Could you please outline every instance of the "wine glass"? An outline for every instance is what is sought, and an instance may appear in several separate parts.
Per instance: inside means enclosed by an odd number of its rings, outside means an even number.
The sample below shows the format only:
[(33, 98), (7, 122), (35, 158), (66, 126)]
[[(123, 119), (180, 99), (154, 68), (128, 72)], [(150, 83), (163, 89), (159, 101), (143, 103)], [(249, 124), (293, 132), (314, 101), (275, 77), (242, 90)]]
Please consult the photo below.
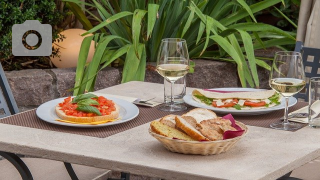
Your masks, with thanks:
[(159, 109), (165, 111), (172, 111), (170, 112), (186, 110), (187, 109), (186, 105), (174, 103), (174, 98), (173, 94), (175, 81), (183, 77), (188, 73), (189, 69), (189, 58), (186, 40), (178, 38), (167, 38), (162, 40), (158, 54), (157, 61), (157, 66), (156, 68), (158, 73), (171, 83), (171, 92), (170, 101), (164, 105), (158, 108)]
[(285, 98), (285, 102), (284, 121), (282, 122), (272, 123), (270, 126), (271, 128), (285, 130), (292, 130), (299, 129), (302, 125), (288, 121), (288, 103), (290, 97), (296, 94), (304, 88), (306, 83), (305, 80), (305, 76), (303, 63), (301, 55), (299, 52), (287, 51), (279, 51), (281, 52), (276, 52), (272, 67), (270, 74), (269, 83), (270, 87), (279, 93)]

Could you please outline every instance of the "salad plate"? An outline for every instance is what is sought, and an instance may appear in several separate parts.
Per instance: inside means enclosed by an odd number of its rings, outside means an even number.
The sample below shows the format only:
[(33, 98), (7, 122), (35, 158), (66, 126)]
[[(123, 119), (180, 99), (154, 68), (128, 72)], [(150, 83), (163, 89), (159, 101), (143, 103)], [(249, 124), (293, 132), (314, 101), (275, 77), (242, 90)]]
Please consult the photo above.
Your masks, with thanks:
[[(285, 108), (285, 99), (283, 98), (281, 99), (281, 103), (278, 105), (271, 107), (267, 107), (256, 109), (258, 108), (247, 109), (243, 109), (239, 110), (232, 108), (217, 108), (212, 106), (197, 102), (197, 101), (193, 99), (192, 94), (188, 94), (183, 97), (184, 102), (190, 105), (195, 107), (206, 108), (212, 110), (217, 113), (222, 114), (227, 114), (231, 113), (233, 115), (255, 115), (266, 114), (276, 110), (280, 110)], [(226, 91), (224, 92), (230, 91), (234, 92), (245, 91), (263, 91), (264, 89), (244, 88), (214, 88), (216, 89), (211, 89), (209, 90), (222, 91)], [(297, 103), (297, 99), (293, 97), (289, 97), (289, 108)]]

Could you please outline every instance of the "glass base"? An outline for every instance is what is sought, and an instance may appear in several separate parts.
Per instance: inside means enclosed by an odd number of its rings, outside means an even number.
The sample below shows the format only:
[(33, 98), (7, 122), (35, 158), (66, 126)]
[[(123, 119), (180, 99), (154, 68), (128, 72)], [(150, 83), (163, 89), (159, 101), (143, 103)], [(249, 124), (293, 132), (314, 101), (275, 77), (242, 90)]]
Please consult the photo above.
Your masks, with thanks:
[(164, 105), (157, 108), (158, 109), (162, 111), (167, 111), (172, 112), (183, 111), (187, 109), (187, 107), (183, 104), (173, 104), (167, 103), (169, 104), (164, 104)]
[(298, 129), (299, 129), (303, 126), (301, 124), (290, 122), (286, 123), (282, 122), (277, 122), (279, 123), (274, 123), (270, 124), (270, 127), (276, 129), (290, 131)]

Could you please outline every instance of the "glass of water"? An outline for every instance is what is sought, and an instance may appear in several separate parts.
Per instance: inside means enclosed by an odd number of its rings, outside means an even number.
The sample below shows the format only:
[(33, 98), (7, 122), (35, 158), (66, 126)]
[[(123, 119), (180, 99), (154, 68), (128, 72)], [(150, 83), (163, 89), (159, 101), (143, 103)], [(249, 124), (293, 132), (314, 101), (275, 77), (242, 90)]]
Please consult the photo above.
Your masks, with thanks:
[(309, 126), (315, 128), (320, 128), (320, 114), (319, 116), (320, 108), (320, 77), (312, 77), (311, 79), (310, 77), (309, 92), (309, 104), (308, 109), (309, 117), (308, 115)]

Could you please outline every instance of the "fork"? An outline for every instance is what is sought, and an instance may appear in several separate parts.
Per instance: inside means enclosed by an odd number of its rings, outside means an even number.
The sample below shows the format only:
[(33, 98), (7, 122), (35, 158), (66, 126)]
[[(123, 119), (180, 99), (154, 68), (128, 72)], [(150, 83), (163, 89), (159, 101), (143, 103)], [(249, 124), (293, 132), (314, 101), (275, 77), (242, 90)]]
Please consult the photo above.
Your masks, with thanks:
[(142, 100), (138, 99), (133, 102), (145, 104), (151, 105), (153, 104), (147, 102), (150, 101), (156, 98), (154, 97), (146, 100)]
[[(288, 114), (288, 118), (304, 118), (308, 117), (309, 113), (293, 113), (289, 115)], [(315, 113), (312, 109), (312, 115), (316, 114)], [(283, 117), (280, 119), (282, 120), (285, 118)]]
[(140, 103), (145, 103), (154, 99), (156, 98), (154, 96), (153, 98), (149, 98), (151, 99), (140, 101), (142, 100), (137, 101)]

